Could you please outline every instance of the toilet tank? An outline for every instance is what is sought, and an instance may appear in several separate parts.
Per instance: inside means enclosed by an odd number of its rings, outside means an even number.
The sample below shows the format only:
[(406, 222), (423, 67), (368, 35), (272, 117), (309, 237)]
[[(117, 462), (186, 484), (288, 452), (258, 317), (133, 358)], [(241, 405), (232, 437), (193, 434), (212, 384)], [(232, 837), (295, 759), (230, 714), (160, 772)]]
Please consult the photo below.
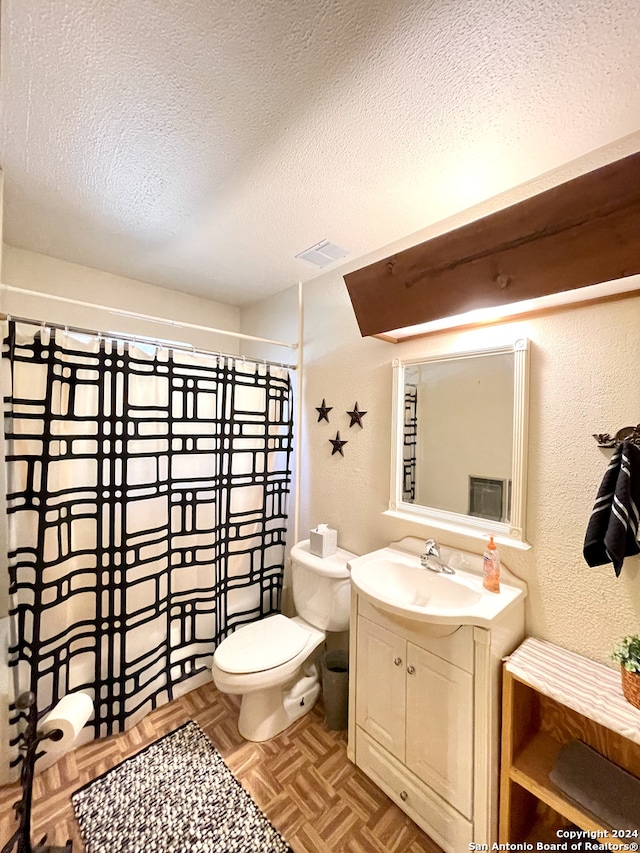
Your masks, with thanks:
[(350, 575), (346, 563), (356, 556), (340, 548), (330, 557), (321, 558), (309, 553), (309, 540), (302, 540), (291, 549), (292, 573), (292, 591), (297, 614), (313, 626), (326, 631), (338, 632), (347, 630), (349, 626), (350, 608)]

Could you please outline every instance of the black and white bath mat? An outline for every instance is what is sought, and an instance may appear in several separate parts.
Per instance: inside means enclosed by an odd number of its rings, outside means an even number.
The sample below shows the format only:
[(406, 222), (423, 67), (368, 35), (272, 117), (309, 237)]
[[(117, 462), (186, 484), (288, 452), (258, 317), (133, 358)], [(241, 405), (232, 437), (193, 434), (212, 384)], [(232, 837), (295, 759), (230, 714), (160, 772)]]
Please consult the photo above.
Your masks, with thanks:
[(72, 794), (72, 800), (88, 853), (219, 853), (292, 853), (291, 848), (228, 769), (221, 756), (197, 724), (191, 720)]

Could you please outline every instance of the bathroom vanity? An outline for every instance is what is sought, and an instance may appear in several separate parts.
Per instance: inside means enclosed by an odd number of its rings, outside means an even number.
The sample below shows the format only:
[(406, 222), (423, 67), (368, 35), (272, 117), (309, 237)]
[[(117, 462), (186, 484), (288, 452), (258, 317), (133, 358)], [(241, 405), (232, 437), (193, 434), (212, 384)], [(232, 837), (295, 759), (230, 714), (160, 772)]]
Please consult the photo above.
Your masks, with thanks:
[(501, 659), (523, 639), (526, 586), (503, 568), (500, 594), (487, 593), (482, 586), (482, 556), (443, 549), (442, 561), (455, 567), (455, 575), (430, 571), (419, 564), (424, 541), (410, 537), (350, 562), (352, 588), (350, 650), (350, 676), (348, 756), (444, 850), (457, 853), (472, 843), (480, 844), (497, 842), (498, 759)]

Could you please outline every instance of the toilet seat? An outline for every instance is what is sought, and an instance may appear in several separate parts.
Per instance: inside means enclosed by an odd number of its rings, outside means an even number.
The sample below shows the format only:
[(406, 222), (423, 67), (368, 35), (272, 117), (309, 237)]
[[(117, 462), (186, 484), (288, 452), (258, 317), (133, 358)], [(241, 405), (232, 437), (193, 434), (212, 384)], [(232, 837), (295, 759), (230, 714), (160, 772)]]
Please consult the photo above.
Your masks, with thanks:
[(229, 673), (240, 674), (264, 671), (280, 666), (295, 657), (305, 648), (310, 638), (309, 632), (295, 622), (280, 613), (242, 627), (224, 640), (216, 649), (214, 655), (214, 663), (220, 669)]

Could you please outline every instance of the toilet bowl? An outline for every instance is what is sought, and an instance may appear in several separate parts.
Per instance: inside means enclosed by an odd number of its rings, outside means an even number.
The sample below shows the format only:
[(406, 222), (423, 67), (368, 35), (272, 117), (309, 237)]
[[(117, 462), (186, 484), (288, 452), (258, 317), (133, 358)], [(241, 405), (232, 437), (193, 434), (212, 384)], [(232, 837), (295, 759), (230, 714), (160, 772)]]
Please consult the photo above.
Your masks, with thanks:
[(350, 579), (347, 563), (354, 555), (340, 548), (332, 557), (320, 558), (310, 553), (308, 539), (293, 547), (291, 552), (293, 597), (298, 616), (291, 618), (276, 614), (239, 628), (215, 649), (212, 666), (213, 679), (219, 691), (242, 696), (238, 726), (239, 732), (246, 740), (263, 741), (272, 738), (312, 709), (320, 690), (318, 659), (322, 653), (327, 631), (346, 631), (349, 625)]

